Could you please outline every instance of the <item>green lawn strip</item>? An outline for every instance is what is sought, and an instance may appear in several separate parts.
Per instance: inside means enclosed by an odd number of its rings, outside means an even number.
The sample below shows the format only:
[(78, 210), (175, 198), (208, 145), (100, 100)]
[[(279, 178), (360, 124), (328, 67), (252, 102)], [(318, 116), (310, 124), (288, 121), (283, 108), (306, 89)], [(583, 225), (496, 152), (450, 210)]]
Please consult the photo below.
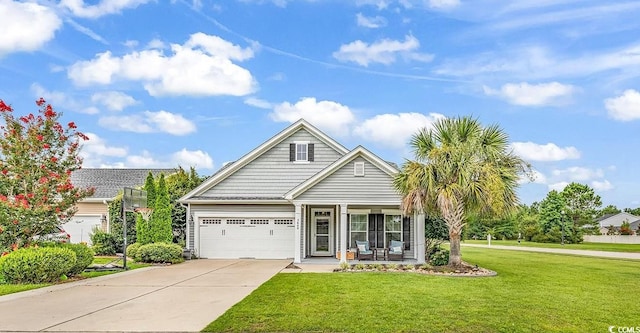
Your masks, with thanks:
[[(43, 284), (5, 284), (4, 281), (0, 280), (0, 296), (34, 289), (36, 289), (53, 285), (54, 284), (49, 283)], [(80, 274), (80, 278), (92, 278), (121, 272), (121, 270), (115, 270), (111, 271), (100, 271), (84, 272)], [(95, 257), (92, 264), (106, 264), (114, 261), (117, 257)], [(129, 270), (141, 268), (151, 266), (148, 264), (142, 263), (128, 262), (127, 266)], [(69, 282), (74, 281), (72, 278)], [(121, 262), (117, 264), (121, 265)]]
[[(492, 240), (491, 245), (516, 246), (534, 247), (545, 248), (559, 248), (579, 250), (590, 250), (614, 252), (640, 252), (640, 244), (626, 244), (604, 243), (591, 243), (569, 244), (564, 245), (553, 243), (545, 243), (527, 242), (523, 241), (519, 245), (516, 240)], [(486, 240), (466, 240), (461, 244), (475, 244), (486, 245), (488, 244)], [(633, 238), (637, 236), (629, 236)]]
[(53, 284), (21, 284), (17, 285), (9, 284), (1, 284), (0, 282), (0, 296), (29, 290), (34, 289), (45, 287), (52, 285)]
[(637, 282), (640, 278), (640, 262), (511, 251), (501, 251), (479, 248), (463, 248), (464, 260), (498, 272), (498, 276), (485, 278), (462, 278), (401, 273), (374, 273), (278, 274), (209, 325), (204, 331), (241, 332), (309, 332), (543, 332), (577, 332), (606, 331), (610, 325), (640, 325), (635, 298), (629, 296), (629, 291), (637, 289)]

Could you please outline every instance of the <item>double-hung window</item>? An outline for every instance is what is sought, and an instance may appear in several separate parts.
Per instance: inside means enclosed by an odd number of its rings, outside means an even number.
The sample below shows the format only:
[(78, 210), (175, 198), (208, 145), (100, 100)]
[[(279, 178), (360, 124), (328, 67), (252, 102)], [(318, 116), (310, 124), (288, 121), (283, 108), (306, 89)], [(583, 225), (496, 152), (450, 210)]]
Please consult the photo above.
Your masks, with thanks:
[(368, 214), (350, 214), (350, 243), (349, 241), (350, 246), (355, 246), (355, 240), (362, 241), (367, 241)]
[(296, 143), (296, 153), (295, 151), (296, 156), (295, 160), (298, 161), (308, 161), (308, 144), (306, 143)]
[(314, 144), (306, 141), (296, 141), (290, 144), (289, 149), (289, 160), (292, 162), (314, 162)]
[(401, 215), (385, 215), (385, 236), (386, 240), (385, 244), (389, 244), (389, 242), (393, 240), (398, 241), (402, 241), (402, 225), (403, 220)]

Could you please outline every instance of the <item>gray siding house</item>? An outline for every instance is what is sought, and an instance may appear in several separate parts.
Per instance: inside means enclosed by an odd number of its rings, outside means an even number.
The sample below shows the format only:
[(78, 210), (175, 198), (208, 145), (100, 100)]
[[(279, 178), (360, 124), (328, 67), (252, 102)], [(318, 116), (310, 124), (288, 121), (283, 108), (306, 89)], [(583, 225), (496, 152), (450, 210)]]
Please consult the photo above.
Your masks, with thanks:
[(393, 188), (393, 178), (398, 169), (361, 146), (349, 150), (304, 120), (299, 120), (236, 161), (212, 176), (178, 201), (187, 205), (188, 222), (187, 231), (188, 246), (201, 258), (291, 258), (297, 263), (308, 257), (338, 257), (345, 262), (349, 251), (355, 249), (355, 240), (367, 240), (376, 248), (386, 248), (391, 240), (404, 241), (404, 257), (424, 263), (424, 216), (404, 216), (400, 209), (401, 196)]

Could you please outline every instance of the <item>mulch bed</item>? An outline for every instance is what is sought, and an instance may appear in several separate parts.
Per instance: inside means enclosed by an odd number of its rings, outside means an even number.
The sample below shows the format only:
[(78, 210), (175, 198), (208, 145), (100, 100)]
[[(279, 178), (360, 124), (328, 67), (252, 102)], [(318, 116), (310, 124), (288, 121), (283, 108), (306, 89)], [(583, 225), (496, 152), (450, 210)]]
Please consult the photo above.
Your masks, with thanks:
[(399, 272), (446, 276), (461, 277), (484, 277), (497, 276), (496, 272), (491, 270), (462, 262), (464, 263), (459, 267), (442, 266), (420, 265), (411, 266), (413, 265), (373, 264), (365, 264), (363, 269), (360, 264), (350, 265), (349, 269), (336, 268), (333, 272)]

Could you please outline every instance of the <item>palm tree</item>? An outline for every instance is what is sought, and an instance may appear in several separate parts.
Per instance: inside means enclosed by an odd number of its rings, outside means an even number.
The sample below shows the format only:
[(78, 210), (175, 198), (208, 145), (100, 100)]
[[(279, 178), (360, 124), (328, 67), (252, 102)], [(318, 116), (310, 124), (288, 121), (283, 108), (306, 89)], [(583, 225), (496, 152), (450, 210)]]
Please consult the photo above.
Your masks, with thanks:
[(447, 224), (450, 238), (450, 249), (449, 266), (458, 267), (462, 265), (460, 249), (461, 232), (467, 215), (471, 213), (487, 216), (500, 216), (510, 212), (519, 205), (516, 192), (519, 176), (524, 173), (530, 175), (530, 166), (510, 150), (507, 135), (496, 125), (484, 127), (475, 119), (466, 117), (440, 119), (434, 124), (432, 129), (423, 128), (413, 136), (410, 144), (414, 151), (415, 159), (404, 162), (401, 172), (394, 178), (394, 185), (403, 197), (402, 208), (406, 215), (415, 212), (440, 215)]

